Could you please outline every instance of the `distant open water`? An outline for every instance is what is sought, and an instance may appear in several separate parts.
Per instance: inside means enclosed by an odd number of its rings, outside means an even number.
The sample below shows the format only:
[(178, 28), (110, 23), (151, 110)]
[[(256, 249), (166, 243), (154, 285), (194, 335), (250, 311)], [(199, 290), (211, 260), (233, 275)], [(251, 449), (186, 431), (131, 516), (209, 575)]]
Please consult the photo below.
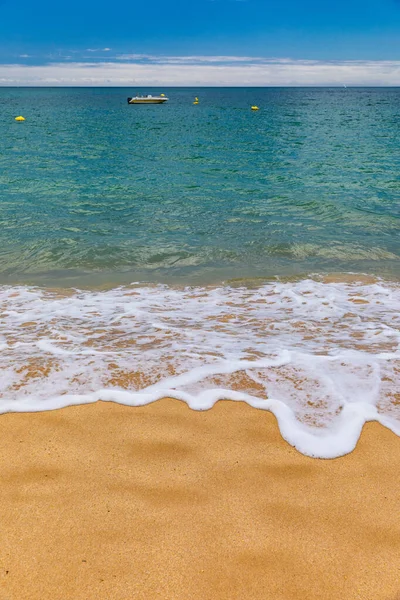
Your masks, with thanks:
[[(139, 406), (169, 395), (186, 402), (194, 409), (205, 410), (221, 399), (241, 401), (276, 414), (283, 437), (300, 451), (311, 456), (331, 458), (353, 450), (365, 421), (376, 420), (400, 436), (400, 194), (399, 89), (10, 89), (0, 88), (0, 412), (45, 410), (102, 399)], [(164, 106), (128, 106), (125, 98), (135, 92), (166, 92), (171, 100)], [(13, 120), (19, 113), (27, 119), (21, 124)], [(254, 103), (261, 107), (257, 113), (249, 109)]]

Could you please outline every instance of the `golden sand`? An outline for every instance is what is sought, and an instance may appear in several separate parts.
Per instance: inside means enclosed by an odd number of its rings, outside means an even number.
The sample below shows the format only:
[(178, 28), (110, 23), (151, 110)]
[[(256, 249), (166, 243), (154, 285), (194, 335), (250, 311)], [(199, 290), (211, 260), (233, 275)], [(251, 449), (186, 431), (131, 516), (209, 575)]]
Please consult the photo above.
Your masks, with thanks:
[(239, 404), (223, 401), (207, 412), (194, 412), (178, 401), (164, 400), (144, 408), (131, 408), (103, 403), (34, 414), (12, 414), (0, 416), (0, 535), (0, 600), (159, 600), (396, 600), (400, 592), (400, 439), (378, 424), (368, 424), (354, 453), (329, 462), (304, 457), (282, 440), (273, 415)]

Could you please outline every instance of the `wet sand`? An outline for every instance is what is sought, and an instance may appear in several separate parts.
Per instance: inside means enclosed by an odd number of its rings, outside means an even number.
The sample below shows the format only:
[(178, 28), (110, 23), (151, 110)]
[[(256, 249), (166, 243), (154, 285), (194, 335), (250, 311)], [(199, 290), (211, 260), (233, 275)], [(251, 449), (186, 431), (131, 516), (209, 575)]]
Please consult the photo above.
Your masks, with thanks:
[(144, 408), (132, 408), (105, 403), (67, 408), (58, 411), (32, 414), (9, 414), (0, 416), (0, 600), (126, 600), (130, 599), (207, 600), (400, 600), (400, 439), (378, 424), (368, 423), (354, 453), (332, 461), (305, 458), (282, 440), (273, 415), (231, 402), (218, 403), (210, 412), (194, 412), (178, 401), (164, 400)]

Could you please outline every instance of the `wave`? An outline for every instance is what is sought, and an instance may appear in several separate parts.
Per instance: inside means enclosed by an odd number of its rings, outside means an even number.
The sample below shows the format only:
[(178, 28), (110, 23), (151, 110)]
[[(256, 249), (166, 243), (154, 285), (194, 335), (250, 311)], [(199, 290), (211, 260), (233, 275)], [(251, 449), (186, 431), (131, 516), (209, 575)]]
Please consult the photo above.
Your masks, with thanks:
[(219, 400), (243, 401), (258, 409), (268, 410), (276, 415), (282, 436), (301, 452), (314, 457), (331, 458), (353, 451), (365, 421), (378, 421), (400, 436), (400, 285), (395, 282), (350, 277), (285, 282), (275, 281), (259, 285), (179, 288), (138, 284), (107, 290), (54, 290), (23, 286), (0, 286), (0, 370), (0, 412), (40, 411), (102, 400), (139, 406), (167, 396), (182, 400), (195, 410), (208, 410)]

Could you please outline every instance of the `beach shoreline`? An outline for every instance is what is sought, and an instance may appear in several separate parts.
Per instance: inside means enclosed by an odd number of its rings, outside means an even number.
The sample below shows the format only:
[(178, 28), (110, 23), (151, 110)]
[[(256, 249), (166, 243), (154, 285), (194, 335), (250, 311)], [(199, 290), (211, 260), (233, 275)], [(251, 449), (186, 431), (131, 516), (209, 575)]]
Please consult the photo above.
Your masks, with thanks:
[(210, 409), (219, 399), (239, 401), (276, 414), (283, 437), (306, 455), (329, 459), (353, 451), (364, 422), (377, 420), (399, 435), (399, 398), (400, 288), (398, 284), (368, 279), (356, 283), (332, 276), (328, 281), (303, 280), (292, 282), (273, 282), (260, 286), (175, 288), (134, 285), (105, 291), (55, 290), (25, 287), (0, 288), (0, 308), (2, 329), (0, 367), (2, 372), (0, 413), (41, 411), (104, 400), (132, 406), (143, 406), (164, 397), (173, 397), (198, 410)]
[[(0, 278), (0, 600), (400, 600), (400, 533), (398, 468), (400, 453), (400, 276), (397, 136), (399, 88), (232, 88), (162, 88), (171, 101), (162, 108), (133, 109), (126, 104), (127, 92), (117, 88), (0, 88), (2, 152)], [(199, 107), (193, 107), (193, 94), (201, 94)], [(151, 68), (145, 54), (139, 68)]]
[(0, 554), (0, 596), (8, 600), (122, 599), (186, 599), (326, 600), (395, 600), (400, 590), (400, 494), (397, 471), (400, 454), (400, 439), (378, 423), (367, 423), (353, 454), (329, 461), (304, 457), (282, 439), (274, 416), (241, 403), (219, 402), (211, 411), (195, 412), (178, 400), (164, 399), (147, 406), (135, 408), (101, 402), (40, 413), (1, 414), (1, 487), (0, 518), (2, 532)]

